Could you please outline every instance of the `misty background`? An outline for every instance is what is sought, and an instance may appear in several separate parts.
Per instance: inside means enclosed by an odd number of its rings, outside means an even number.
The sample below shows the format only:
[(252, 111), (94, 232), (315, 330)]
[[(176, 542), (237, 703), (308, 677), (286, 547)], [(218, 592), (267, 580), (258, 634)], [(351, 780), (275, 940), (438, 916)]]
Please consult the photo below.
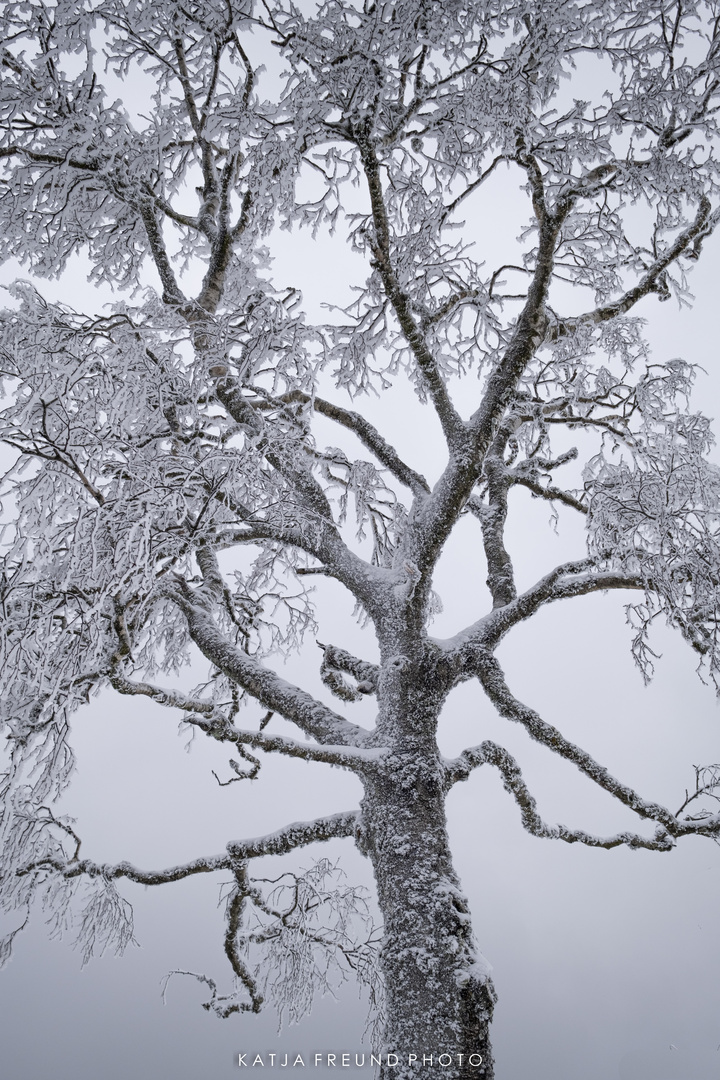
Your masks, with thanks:
[[(470, 903), (478, 945), (491, 964), (499, 998), (492, 1031), (499, 1080), (715, 1080), (720, 1076), (720, 927), (717, 916), (720, 848), (707, 839), (686, 836), (672, 853), (592, 849), (529, 837), (496, 772), (486, 767), (452, 790), (447, 810), (456, 868)], [(163, 1003), (160, 981), (173, 968), (205, 973), (226, 989), (231, 975), (222, 948), (224, 926), (219, 873), (151, 889), (120, 881), (120, 892), (134, 904), (137, 949), (92, 961), (84, 970), (68, 943), (48, 939), (41, 912), (15, 943), (13, 960), (0, 976), (1, 1072), (9, 1080), (97, 1080), (222, 1080), (238, 1074), (238, 1052), (304, 1055), (303, 1077), (340, 1072), (311, 1067), (314, 1052), (370, 1052), (364, 1033), (366, 1006), (353, 983), (317, 1003), (310, 1017), (278, 1034), (274, 1014), (232, 1016), (223, 1022), (201, 1008), (208, 989), (189, 977), (172, 977)], [(75, 816), (85, 856), (101, 863), (127, 859), (143, 869), (158, 869), (223, 850), (229, 840), (257, 836), (291, 822), (355, 807), (361, 791), (356, 778), (319, 764), (265, 757), (259, 779), (220, 787), (212, 773), (229, 780), (228, 749), (176, 730), (180, 716), (156, 705), (107, 692), (76, 714), (73, 731), (78, 770), (59, 811)], [(511, 634), (498, 651), (514, 693), (644, 796), (677, 808), (694, 782), (693, 766), (720, 762), (720, 730), (716, 692), (697, 677), (695, 653), (660, 625), (650, 642), (661, 655), (653, 682), (646, 688), (632, 658), (621, 593), (577, 598), (547, 607)], [(544, 819), (605, 834), (630, 826), (636, 819), (564, 762), (497, 717), (477, 685), (465, 684), (451, 695), (441, 723), (440, 748), (448, 756), (490, 737), (515, 754)], [(717, 338), (720, 236), (709, 239), (690, 284), (697, 297), (692, 311), (646, 297), (637, 312), (647, 318), (653, 363), (681, 356), (707, 369), (699, 378), (693, 407), (720, 419), (720, 372)], [(300, 287), (310, 319), (325, 320), (324, 302), (344, 303), (364, 264), (348, 251), (345, 238), (283, 232), (270, 238), (275, 281)], [(511, 493), (508, 540), (522, 590), (561, 561), (584, 554), (583, 525), (561, 506), (555, 533), (549, 504), (515, 488)], [(430, 630), (441, 638), (459, 630), (488, 607), (479, 523), (465, 518), (447, 546), (434, 583), (445, 607)], [(378, 397), (354, 401), (410, 464), (433, 480), (443, 463), (434, 423), (401, 378)], [(483, 195), (485, 212), (468, 202), (468, 231), (496, 265), (507, 262), (529, 213), (526, 198), (500, 170)], [(319, 638), (374, 660), (371, 637), (353, 619), (351, 602), (333, 582), (317, 583)], [(348, 840), (308, 847), (283, 860), (253, 862), (252, 875), (310, 864), (321, 855), (340, 860), (349, 880), (372, 886), (367, 863)], [(88, 267), (79, 255), (61, 280), (39, 283), (44, 295), (89, 312), (114, 299), (110, 291), (85, 285)], [(325, 699), (319, 678), (320, 652), (312, 640), (280, 670)], [(478, 393), (473, 373), (453, 388), (465, 416)], [(338, 430), (318, 417), (317, 441), (339, 444)], [(346, 707), (353, 719), (372, 724), (372, 702)], [(2, 281), (29, 276), (24, 267), (5, 265)], [(262, 710), (249, 705), (241, 721), (250, 727)], [(186, 684), (202, 679), (205, 666), (198, 661)], [(347, 396), (332, 390), (332, 399), (347, 405)]]

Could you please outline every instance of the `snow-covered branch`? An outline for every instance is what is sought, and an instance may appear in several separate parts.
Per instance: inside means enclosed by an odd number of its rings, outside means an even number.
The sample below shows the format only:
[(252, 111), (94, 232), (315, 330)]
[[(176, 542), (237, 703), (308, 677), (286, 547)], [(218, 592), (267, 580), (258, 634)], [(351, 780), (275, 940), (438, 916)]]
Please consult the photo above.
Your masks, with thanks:
[[(552, 725), (543, 720), (537, 712), (520, 702), (509, 690), (500, 665), (496, 658), (488, 653), (478, 651), (475, 660), (475, 669), (479, 680), (488, 697), (500, 714), (507, 719), (521, 724), (532, 738), (575, 765), (582, 773), (641, 817), (655, 821), (672, 835), (676, 835), (679, 825), (675, 815), (657, 803), (646, 801), (635, 791), (615, 778), (588, 753), (568, 740)], [(690, 831), (684, 823), (681, 831)], [(708, 832), (704, 826), (700, 831)]]
[[(344, 650), (332, 645), (325, 645), (318, 642), (319, 647), (323, 650), (323, 659), (321, 667), (321, 677), (325, 685), (337, 696), (343, 700), (356, 701), (365, 695), (376, 693), (380, 671), (377, 665), (361, 660)], [(356, 687), (350, 686), (343, 677), (343, 673), (351, 675), (356, 681)]]
[[(592, 560), (585, 559), (559, 565), (524, 592), (503, 606), (496, 608), (446, 641), (437, 641), (450, 663), (458, 664), (458, 678), (474, 674), (476, 650), (493, 650), (511, 629), (532, 616), (544, 605), (560, 600), (607, 590), (644, 590), (648, 585), (639, 575), (616, 570), (599, 570), (594, 568)], [(485, 513), (485, 507), (480, 507), (476, 513)], [(464, 666), (466, 658), (469, 665), (467, 671)]]
[(207, 659), (267, 708), (289, 720), (322, 743), (335, 743), (345, 746), (362, 746), (368, 734), (359, 726), (351, 723), (329, 709), (306, 692), (283, 679), (248, 655), (239, 651), (223, 636), (206, 608), (193, 601), (191, 592), (178, 583), (167, 587), (167, 594), (177, 605), (185, 616), (192, 639)]
[(580, 843), (587, 846), (608, 849), (624, 846), (659, 851), (670, 851), (675, 845), (667, 830), (660, 824), (654, 837), (646, 837), (636, 833), (624, 832), (605, 837), (598, 836), (579, 829), (571, 829), (563, 825), (548, 825), (538, 813), (536, 801), (527, 787), (517, 762), (506, 749), (491, 741), (487, 740), (477, 746), (466, 750), (456, 759), (446, 762), (448, 783), (452, 784), (466, 779), (474, 769), (484, 764), (494, 765), (501, 773), (505, 789), (514, 799), (520, 810), (523, 827), (531, 834), (540, 838), (559, 839), (567, 843)]
[(312, 843), (353, 836), (358, 816), (356, 811), (349, 811), (306, 822), (295, 822), (273, 833), (252, 839), (229, 841), (226, 853), (200, 858), (161, 870), (145, 871), (126, 861), (115, 864), (99, 864), (87, 859), (75, 859), (64, 861), (57, 858), (45, 858), (22, 866), (15, 872), (22, 877), (41, 870), (54, 871), (69, 879), (84, 875), (112, 880), (123, 878), (147, 886), (171, 883), (199, 874), (231, 869), (234, 863), (264, 856), (284, 854)]
[(430, 488), (425, 478), (407, 465), (399, 456), (393, 446), (388, 443), (374, 426), (358, 412), (350, 411), (316, 396), (312, 398), (301, 391), (295, 391), (284, 396), (286, 401), (312, 402), (313, 410), (317, 413), (331, 419), (356, 434), (359, 439), (398, 480), (412, 490), (415, 495), (429, 494)]
[(450, 398), (446, 384), (441, 376), (436, 362), (413, 315), (409, 299), (402, 289), (393, 265), (391, 229), (383, 194), (378, 157), (369, 130), (363, 124), (353, 133), (360, 152), (369, 190), (374, 228), (373, 255), (384, 284), (385, 290), (394, 310), (401, 328), (416, 359), (449, 445), (454, 449), (462, 432), (463, 424)]
[(639, 300), (652, 293), (658, 293), (661, 299), (669, 298), (669, 290), (664, 276), (667, 269), (683, 255), (693, 259), (698, 259), (703, 239), (713, 231), (719, 219), (717, 213), (713, 213), (711, 202), (705, 195), (699, 201), (697, 213), (690, 225), (682, 231), (671, 245), (651, 263), (637, 284), (616, 300), (581, 315), (568, 318), (560, 318), (549, 325), (546, 340), (552, 342), (574, 333), (584, 326), (596, 325), (620, 317), (632, 309)]
[(358, 772), (377, 766), (382, 755), (382, 748), (365, 749), (361, 747), (342, 745), (335, 746), (324, 744), (320, 746), (298, 742), (284, 736), (271, 735), (261, 731), (256, 732), (239, 729), (223, 718), (208, 718), (201, 716), (191, 716), (186, 722), (198, 728), (218, 741), (233, 744), (239, 747), (248, 745), (268, 753), (275, 753), (308, 761), (321, 762), (343, 767)]

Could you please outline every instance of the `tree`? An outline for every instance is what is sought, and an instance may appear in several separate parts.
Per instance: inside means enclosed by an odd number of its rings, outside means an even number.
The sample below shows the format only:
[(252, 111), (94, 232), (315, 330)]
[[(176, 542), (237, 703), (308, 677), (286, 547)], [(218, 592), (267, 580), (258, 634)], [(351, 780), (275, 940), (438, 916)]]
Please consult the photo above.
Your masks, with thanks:
[[(709, 678), (717, 682), (720, 474), (708, 460), (710, 424), (688, 404), (695, 369), (683, 360), (653, 363), (642, 334), (652, 299), (689, 301), (686, 274), (718, 220), (717, 134), (719, 13), (714, 3), (457, 3), (325, 4), (313, 15), (277, 2), (116, 0), (26, 0), (2, 9), (2, 255), (20, 257), (39, 278), (60, 274), (79, 249), (92, 261), (91, 279), (122, 291), (111, 311), (91, 316), (48, 301), (30, 283), (16, 283), (0, 334), (6, 392), (1, 438), (16, 456), (5, 475), (2, 703), (11, 752), (3, 784), (4, 904), (29, 912), (34, 899), (53, 906), (60, 926), (75, 912), (86, 946), (127, 944), (133, 930), (120, 879), (159, 885), (201, 872), (228, 874), (225, 949), (237, 986), (223, 995), (211, 979), (209, 1007), (222, 1016), (261, 1008), (257, 949), (289, 968), (275, 993), (280, 1009), (298, 1010), (297, 985), (322, 987), (334, 962), (373, 982), (375, 936), (356, 890), (333, 883), (325, 862), (269, 891), (252, 877), (252, 859), (335, 837), (351, 837), (372, 865), (381, 913), (382, 1047), (399, 1055), (398, 1077), (414, 1073), (409, 1054), (450, 1054), (447, 1076), (493, 1076), (489, 1029), (496, 993), (475, 941), (446, 836), (447, 791), (483, 764), (497, 769), (530, 834), (571, 843), (668, 851), (685, 835), (719, 837), (720, 816), (708, 808), (720, 782), (719, 766), (698, 769), (696, 786), (677, 812), (642, 797), (515, 696), (494, 653), (507, 634), (547, 605), (599, 591), (620, 590), (634, 628), (633, 653), (646, 678), (652, 673), (651, 623), (660, 615), (695, 649)], [(98, 689), (110, 686), (119, 694), (147, 696), (233, 751), (234, 779), (256, 777), (262, 752), (324, 763), (355, 773), (365, 789), (359, 809), (288, 827), (259, 840), (231, 841), (225, 854), (154, 872), (85, 860), (74, 826), (52, 808), (73, 772), (69, 720)], [(435, 739), (440, 713), (454, 687), (476, 679), (499, 714), (574, 766), (653, 829), (600, 836), (543, 821), (517, 762), (503, 746), (487, 740), (446, 761)], [(278, 227), (337, 231), (349, 240), (362, 281), (351, 304), (313, 322), (296, 287), (268, 259)], [(376, 635), (377, 660), (359, 659), (337, 642), (320, 642), (322, 682), (342, 707), (282, 679), (270, 659), (315, 632), (312, 584), (319, 574), (340, 584)], [(522, 513), (518, 489), (584, 518), (588, 548), (518, 593), (506, 538), (509, 511)], [(432, 637), (433, 576), (448, 539), (467, 514), (476, 519), (487, 568), (487, 598), (478, 597), (477, 619), (446, 641)], [(354, 404), (402, 377), (407, 379), (443, 438), (436, 476), (423, 477)], [(483, 267), (483, 192), (499, 169), (523, 187), (530, 221), (503, 263)], [(160, 685), (187, 665), (192, 648), (211, 664), (209, 679), (192, 693)], [(352, 704), (365, 697), (377, 700), (374, 728), (352, 721)], [(335, 424), (342, 447), (323, 448), (316, 436), (319, 421)], [(112, 99), (131, 82), (142, 87), (142, 105)], [(273, 732), (273, 716), (292, 723), (305, 740)], [(481, 222), (477, 244), (462, 232), (463, 214)]]

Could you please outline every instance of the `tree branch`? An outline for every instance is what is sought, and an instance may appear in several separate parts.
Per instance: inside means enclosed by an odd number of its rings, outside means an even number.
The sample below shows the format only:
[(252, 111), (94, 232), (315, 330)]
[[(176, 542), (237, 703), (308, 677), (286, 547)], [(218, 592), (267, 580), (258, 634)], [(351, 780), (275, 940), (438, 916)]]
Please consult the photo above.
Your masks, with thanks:
[(481, 509), (480, 520), (488, 569), (487, 584), (493, 599), (493, 608), (502, 607), (514, 600), (516, 593), (512, 560), (505, 546), (504, 536), (508, 507), (508, 491), (510, 484), (503, 460), (510, 430), (502, 425), (484, 461), (484, 473), (487, 484), (488, 506)]
[(218, 741), (231, 743), (241, 747), (248, 745), (268, 753), (277, 753), (304, 760), (331, 764), (360, 772), (378, 762), (378, 748), (365, 749), (343, 745), (329, 745), (317, 746), (300, 743), (286, 737), (238, 729), (223, 717), (207, 718), (200, 716), (190, 716), (186, 722), (201, 729), (207, 734)]
[[(320, 671), (323, 683), (337, 696), (346, 701), (358, 701), (365, 695), (376, 693), (380, 670), (378, 666), (359, 659), (339, 647), (317, 643), (324, 653)], [(352, 688), (342, 677), (343, 672), (349, 674), (356, 680), (357, 686)]]
[(486, 652), (478, 652), (475, 664), (476, 673), (488, 697), (501, 715), (507, 719), (521, 724), (533, 739), (572, 763), (593, 782), (643, 818), (654, 820), (664, 827), (671, 835), (675, 835), (679, 824), (675, 816), (668, 810), (658, 804), (646, 801), (630, 787), (620, 782), (586, 752), (568, 740), (554, 727), (543, 720), (539, 714), (516, 699), (509, 690), (499, 663), (495, 657)]
[(356, 143), (359, 149), (368, 185), (375, 233), (373, 253), (387, 295), (392, 305), (401, 328), (415, 357), (439, 419), (449, 446), (454, 447), (465, 427), (451, 400), (445, 382), (413, 316), (409, 299), (401, 288), (392, 264), (390, 241), (390, 227), (385, 206), (380, 175), (380, 166), (367, 127), (363, 126), (356, 134)]
[(594, 569), (591, 560), (585, 559), (560, 565), (515, 599), (501, 608), (496, 608), (457, 634), (443, 646), (443, 642), (437, 642), (440, 648), (445, 648), (448, 655), (460, 659), (464, 656), (468, 657), (472, 668), (476, 648), (492, 650), (513, 627), (532, 616), (541, 606), (555, 601), (612, 589), (645, 589), (648, 585), (641, 577), (614, 570), (600, 571)]
[(68, 879), (85, 874), (91, 877), (101, 876), (110, 880), (124, 878), (143, 885), (159, 885), (177, 881), (201, 873), (210, 873), (231, 868), (236, 860), (247, 860), (268, 855), (281, 855), (311, 843), (353, 836), (357, 826), (358, 811), (348, 811), (307, 822), (295, 822), (273, 833), (252, 839), (228, 842), (227, 853), (209, 857), (200, 857), (190, 862), (158, 871), (144, 871), (125, 861), (113, 865), (99, 864), (87, 859), (64, 862), (56, 859), (41, 859), (17, 870), (18, 876), (24, 876), (35, 870), (44, 868), (56, 870)]
[(546, 341), (556, 341), (574, 332), (582, 326), (601, 324), (627, 312), (643, 297), (658, 290), (664, 271), (693, 245), (692, 254), (697, 257), (697, 247), (704, 236), (711, 232), (716, 223), (717, 214), (713, 215), (710, 200), (702, 195), (695, 219), (680, 235), (664, 255), (656, 259), (635, 287), (629, 290), (621, 297), (612, 303), (575, 317), (562, 319), (549, 325), (546, 335)]
[(360, 440), (393, 475), (416, 495), (429, 494), (430, 486), (425, 478), (405, 464), (391, 445), (387, 443), (374, 426), (358, 413), (346, 410), (321, 398), (311, 396), (299, 390), (295, 390), (283, 396), (282, 400), (289, 403), (297, 401), (304, 404), (312, 402), (313, 411), (335, 421), (357, 435)]
[(446, 763), (448, 786), (467, 779), (473, 769), (487, 763), (494, 765), (501, 773), (505, 790), (513, 797), (520, 810), (523, 827), (531, 834), (539, 838), (560, 839), (567, 843), (579, 843), (592, 847), (611, 849), (621, 846), (661, 851), (671, 850), (675, 846), (672, 838), (662, 826), (658, 827), (654, 838), (644, 837), (638, 833), (625, 832), (602, 838), (578, 829), (569, 829), (561, 824), (552, 826), (547, 824), (538, 813), (536, 801), (527, 788), (517, 761), (507, 750), (491, 741), (485, 741), (478, 746), (465, 750), (458, 758)]
[(588, 515), (588, 508), (571, 494), (556, 486), (549, 484), (544, 486), (538, 481), (529, 476), (511, 472), (509, 476), (511, 485), (525, 487), (536, 496), (552, 502), (557, 501), (574, 509), (584, 515)]
[(226, 675), (249, 693), (266, 708), (278, 713), (324, 744), (338, 744), (344, 746), (363, 746), (368, 734), (363, 728), (349, 722), (325, 706), (306, 692), (283, 679), (248, 655), (235, 648), (219, 631), (209, 612), (195, 601), (191, 590), (181, 579), (165, 585), (165, 594), (178, 606), (185, 616), (192, 639), (205, 657)]

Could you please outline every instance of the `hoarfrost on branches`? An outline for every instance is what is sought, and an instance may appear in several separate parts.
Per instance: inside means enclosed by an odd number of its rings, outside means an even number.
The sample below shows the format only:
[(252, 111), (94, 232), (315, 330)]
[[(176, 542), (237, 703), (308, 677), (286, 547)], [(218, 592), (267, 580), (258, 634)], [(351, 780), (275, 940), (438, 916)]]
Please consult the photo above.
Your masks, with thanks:
[[(718, 765), (701, 766), (677, 813), (642, 796), (513, 694), (495, 652), (506, 635), (549, 603), (619, 589), (633, 630), (632, 650), (646, 677), (653, 671), (652, 622), (660, 615), (691, 644), (712, 681), (719, 682), (720, 492), (708, 421), (691, 406), (692, 364), (651, 354), (642, 332), (655, 300), (690, 303), (689, 273), (718, 222), (717, 112), (720, 83), (717, 12), (715, 3), (444, 2), (324, 3), (310, 14), (277, 0), (198, 0), (186, 5), (148, 0), (7, 0), (0, 13), (0, 258), (19, 260), (34, 277), (14, 284), (0, 322), (1, 438), (10, 458), (3, 479), (0, 702), (10, 755), (2, 783), (2, 902), (19, 920), (0, 946), (3, 959), (38, 902), (56, 930), (78, 935), (84, 956), (132, 941), (132, 922), (118, 879), (159, 886), (199, 873), (233, 874), (225, 905), (225, 951), (236, 985), (229, 995), (201, 972), (217, 1015), (258, 1011), (265, 994), (291, 1021), (350, 969), (385, 993), (379, 1041), (393, 1050), (483, 1054), (474, 1076), (493, 1077), (489, 1027), (496, 997), (489, 970), (480, 960), (448, 843), (443, 803), (451, 787), (485, 764), (497, 769), (530, 834), (596, 847), (670, 851), (685, 834), (719, 838)], [(52, 808), (72, 775), (71, 717), (101, 689), (148, 698), (231, 751), (230, 782), (255, 778), (267, 753), (350, 770), (364, 785), (361, 807), (228, 844), (225, 852), (158, 871), (85, 859), (74, 826)], [(638, 829), (603, 836), (544, 820), (513, 755), (488, 738), (446, 762), (437, 750), (437, 719), (453, 688), (476, 680), (498, 713), (575, 767), (639, 819)], [(519, 592), (511, 550), (514, 487), (578, 517), (587, 529), (587, 548)], [(358, 278), (321, 323), (273, 255), (278, 228), (347, 239)], [(351, 838), (372, 864), (384, 926), (373, 977), (374, 937), (357, 890), (331, 882), (327, 862), (269, 888), (251, 875), (252, 860), (335, 838)], [(453, 529), (466, 514), (473, 517), (488, 574), (475, 620), (444, 641), (430, 636), (436, 567)], [(377, 638), (375, 659), (353, 656), (344, 642), (318, 641), (323, 699), (279, 676), (271, 658), (324, 635), (318, 575), (344, 589)], [(433, 475), (425, 477), (361, 407), (364, 397), (407, 379), (440, 439)], [(92, 315), (45, 298), (39, 280), (63, 274), (79, 251), (89, 259), (91, 282), (116, 289), (116, 302)], [(483, 247), (488, 193), (500, 175), (520, 190), (519, 239), (498, 259)], [(175, 679), (199, 653), (211, 665), (206, 682), (185, 693)], [(375, 700), (374, 727), (354, 722), (352, 704)], [(269, 949), (276, 974), (259, 979), (252, 950)], [(298, 738), (277, 731), (275, 716), (295, 726)], [(126, 87), (142, 86), (142, 112)]]

